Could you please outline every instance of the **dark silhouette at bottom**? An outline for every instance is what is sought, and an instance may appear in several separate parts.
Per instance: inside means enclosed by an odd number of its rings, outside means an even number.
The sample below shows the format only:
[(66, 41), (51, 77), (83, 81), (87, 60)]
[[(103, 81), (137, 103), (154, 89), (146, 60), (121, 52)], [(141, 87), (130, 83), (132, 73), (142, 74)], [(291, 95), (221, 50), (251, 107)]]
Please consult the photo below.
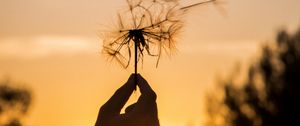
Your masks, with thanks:
[[(97, 120), (95, 126), (159, 126), (158, 114), (157, 109), (156, 98), (156, 94), (149, 85), (147, 81), (139, 74), (132, 74), (129, 78), (127, 82), (117, 90), (114, 94), (100, 109)], [(124, 114), (120, 114), (121, 109), (122, 109), (135, 89), (136, 87), (137, 86), (138, 86), (140, 90), (141, 94), (137, 102), (127, 107)], [(137, 81), (134, 80), (137, 79)]]

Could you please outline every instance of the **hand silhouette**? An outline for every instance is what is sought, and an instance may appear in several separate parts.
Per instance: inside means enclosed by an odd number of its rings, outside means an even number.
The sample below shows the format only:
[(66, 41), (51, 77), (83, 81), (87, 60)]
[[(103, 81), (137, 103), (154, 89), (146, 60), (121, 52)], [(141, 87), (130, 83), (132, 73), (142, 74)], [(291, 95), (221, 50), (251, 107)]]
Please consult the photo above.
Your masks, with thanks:
[[(159, 126), (158, 116), (157, 115), (156, 94), (152, 89), (146, 80), (139, 74), (131, 74), (127, 82), (117, 90), (114, 94), (100, 109), (97, 120), (95, 126)], [(138, 86), (140, 90), (141, 94), (137, 102), (127, 107), (124, 114), (120, 114), (121, 109), (122, 109), (132, 93), (135, 89), (137, 85)]]

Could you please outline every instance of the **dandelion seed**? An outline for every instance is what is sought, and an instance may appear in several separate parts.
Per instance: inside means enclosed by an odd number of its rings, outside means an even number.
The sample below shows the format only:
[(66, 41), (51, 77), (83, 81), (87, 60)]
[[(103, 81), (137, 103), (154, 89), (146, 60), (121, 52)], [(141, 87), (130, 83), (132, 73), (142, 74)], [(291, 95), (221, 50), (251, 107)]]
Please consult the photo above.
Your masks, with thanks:
[(163, 51), (167, 54), (171, 54), (176, 47), (176, 36), (180, 31), (183, 25), (182, 18), (188, 9), (196, 6), (215, 1), (216, 0), (211, 0), (205, 1), (191, 5), (187, 6), (181, 6), (177, 0), (127, 0), (128, 7), (127, 10), (118, 13), (118, 29), (119, 30), (105, 33), (104, 37), (103, 52), (113, 59), (120, 63), (123, 68), (126, 68), (130, 65), (133, 53), (134, 55), (135, 73), (137, 73), (137, 66), (139, 61), (143, 62), (143, 58), (146, 54), (157, 58), (156, 67), (157, 67)]

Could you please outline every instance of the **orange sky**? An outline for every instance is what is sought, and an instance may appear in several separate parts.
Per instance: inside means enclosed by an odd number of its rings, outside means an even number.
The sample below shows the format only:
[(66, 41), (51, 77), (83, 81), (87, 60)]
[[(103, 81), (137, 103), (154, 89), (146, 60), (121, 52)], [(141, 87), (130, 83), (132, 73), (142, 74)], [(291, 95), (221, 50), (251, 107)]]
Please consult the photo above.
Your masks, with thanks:
[[(0, 77), (10, 76), (14, 81), (23, 82), (33, 90), (34, 100), (30, 113), (26, 119), (29, 126), (74, 126), (93, 125), (100, 106), (111, 96), (114, 91), (125, 82), (132, 71), (131, 68), (124, 70), (114, 63), (107, 62), (100, 52), (102, 43), (97, 32), (112, 21), (116, 11), (124, 6), (124, 0), (6, 0), (0, 2)], [(226, 15), (222, 15), (214, 6), (199, 7), (192, 10), (185, 18), (186, 24), (178, 42), (178, 52), (172, 57), (163, 56), (158, 68), (156, 70), (154, 58), (146, 57), (144, 67), (140, 71), (158, 94), (158, 105), (160, 121), (162, 126), (183, 126), (187, 124), (200, 125), (205, 117), (203, 107), (205, 91), (213, 91), (213, 86), (218, 76), (228, 75), (238, 60), (244, 66), (257, 56), (260, 45), (273, 37), (277, 30), (283, 27), (293, 30), (299, 25), (300, 20), (300, 0), (227, 0), (222, 6), (226, 11)], [(184, 0), (183, 4), (196, 3), (196, 0)], [(137, 99), (138, 93), (132, 96), (131, 102)]]

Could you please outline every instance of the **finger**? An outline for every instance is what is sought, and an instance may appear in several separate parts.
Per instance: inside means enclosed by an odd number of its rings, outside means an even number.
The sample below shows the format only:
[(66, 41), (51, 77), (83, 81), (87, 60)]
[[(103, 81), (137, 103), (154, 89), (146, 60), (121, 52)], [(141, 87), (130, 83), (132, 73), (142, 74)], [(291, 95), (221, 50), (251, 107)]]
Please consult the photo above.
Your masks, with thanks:
[(127, 83), (134, 83), (135, 75), (136, 74), (131, 74), (129, 78), (128, 79)]
[(145, 80), (147, 79), (145, 79), (139, 74), (137, 74), (138, 83), (144, 83), (148, 84), (149, 83)]

